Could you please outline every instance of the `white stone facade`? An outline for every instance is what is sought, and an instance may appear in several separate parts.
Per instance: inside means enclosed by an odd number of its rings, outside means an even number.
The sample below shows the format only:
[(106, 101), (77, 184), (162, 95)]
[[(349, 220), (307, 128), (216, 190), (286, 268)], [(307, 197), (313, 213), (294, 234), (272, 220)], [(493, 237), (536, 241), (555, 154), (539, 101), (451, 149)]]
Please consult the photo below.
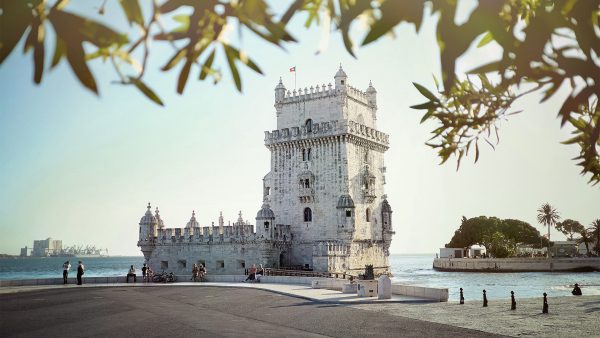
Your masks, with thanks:
[(388, 272), (389, 268), (388, 258), (392, 235), (391, 209), (384, 193), (385, 176), (384, 153), (388, 148), (389, 136), (376, 129), (377, 112), (376, 91), (370, 83), (366, 92), (348, 86), (346, 73), (340, 68), (334, 77), (335, 85), (322, 85), (288, 92), (280, 81), (275, 90), (275, 106), (278, 130), (265, 132), (265, 145), (271, 152), (271, 171), (264, 177), (263, 204), (256, 217), (256, 228), (240, 219), (232, 226), (224, 226), (221, 216), (218, 227), (199, 227), (193, 214), (187, 228), (166, 230), (157, 212), (155, 216), (148, 210), (140, 222), (140, 246), (151, 267), (156, 271), (166, 270), (181, 273), (191, 269), (192, 263), (203, 262), (213, 273), (239, 273), (251, 264), (262, 264), (266, 267), (301, 267), (315, 270), (355, 274), (363, 271), (366, 264), (373, 264), (376, 273)]

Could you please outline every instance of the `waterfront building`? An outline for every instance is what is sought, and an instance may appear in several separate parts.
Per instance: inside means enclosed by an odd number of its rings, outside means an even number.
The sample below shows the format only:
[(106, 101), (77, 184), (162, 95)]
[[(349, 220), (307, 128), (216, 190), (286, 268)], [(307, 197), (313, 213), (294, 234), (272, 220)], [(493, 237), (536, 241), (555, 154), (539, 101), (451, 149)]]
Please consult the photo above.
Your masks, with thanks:
[(384, 192), (386, 168), (384, 162), (384, 154), (389, 145), (389, 136), (377, 129), (377, 93), (371, 82), (364, 92), (349, 85), (347, 75), (340, 66), (334, 77), (334, 85), (330, 83), (292, 91), (286, 89), (281, 80), (275, 88), (275, 113), (278, 129), (265, 132), (265, 145), (271, 154), (271, 169), (263, 178), (262, 206), (256, 214), (256, 227), (243, 219), (241, 213), (234, 224), (224, 225), (222, 214), (217, 226), (201, 226), (196, 220), (194, 211), (186, 226), (181, 228), (166, 228), (157, 208), (153, 214), (150, 203), (139, 223), (139, 246), (150, 266), (156, 271), (173, 271), (177, 273), (189, 273), (193, 263), (207, 265), (209, 272), (220, 274), (243, 273), (245, 268), (254, 264), (262, 264), (266, 267), (286, 267), (355, 274), (364, 271), (365, 264), (373, 264), (376, 275), (389, 271), (389, 249), (394, 232), (392, 228), (392, 210)]
[(34, 240), (33, 248), (32, 252), (32, 256), (37, 257), (43, 257), (47, 256), (58, 255), (62, 253), (62, 240), (53, 240), (52, 238), (48, 238), (44, 240)]

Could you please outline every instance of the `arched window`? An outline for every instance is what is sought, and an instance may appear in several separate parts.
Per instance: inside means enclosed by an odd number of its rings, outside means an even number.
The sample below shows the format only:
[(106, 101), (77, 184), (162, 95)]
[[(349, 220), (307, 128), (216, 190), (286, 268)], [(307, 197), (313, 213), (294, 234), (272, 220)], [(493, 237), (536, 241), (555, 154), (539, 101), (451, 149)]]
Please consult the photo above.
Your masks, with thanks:
[(366, 211), (366, 221), (369, 222), (370, 222), (371, 214), (371, 212), (369, 208), (367, 208)]
[(309, 120), (306, 120), (305, 124), (307, 131), (308, 132), (312, 132), (312, 119), (307, 119)]
[(307, 222), (311, 222), (312, 220), (312, 210), (308, 207), (304, 209), (304, 221)]

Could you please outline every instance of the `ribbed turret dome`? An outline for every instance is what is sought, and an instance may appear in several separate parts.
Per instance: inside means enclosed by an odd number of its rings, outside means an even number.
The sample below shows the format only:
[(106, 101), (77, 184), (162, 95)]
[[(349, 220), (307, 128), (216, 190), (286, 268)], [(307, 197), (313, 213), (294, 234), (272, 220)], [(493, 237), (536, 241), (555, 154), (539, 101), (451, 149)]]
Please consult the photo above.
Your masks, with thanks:
[(337, 72), (334, 77), (335, 78), (342, 77), (346, 78), (347, 76), (343, 69), (342, 68), (341, 63), (340, 66)]
[(355, 208), (355, 206), (352, 197), (348, 194), (344, 194), (339, 197), (337, 205), (337, 208), (343, 209), (350, 208)]
[(190, 228), (199, 227), (199, 223), (196, 220), (195, 215), (195, 211), (193, 211), (190, 220), (186, 225), (187, 228)]
[(269, 204), (265, 202), (257, 213), (256, 219), (274, 219), (275, 217), (274, 213), (270, 208)]
[(384, 199), (384, 201), (382, 203), (382, 212), (392, 213), (392, 210), (390, 205), (387, 200), (388, 199)]
[(371, 80), (369, 83), (369, 87), (368, 87), (366, 92), (369, 93), (375, 93), (377, 92), (375, 88), (373, 86)]
[(151, 211), (151, 207), (150, 203), (148, 203), (147, 210), (144, 216), (140, 219), (140, 223), (138, 224), (142, 225), (157, 224), (157, 220), (155, 216), (153, 215)]
[(276, 90), (279, 89), (284, 89), (285, 91), (285, 86), (283, 85), (281, 77), (280, 78), (279, 82), (275, 88)]

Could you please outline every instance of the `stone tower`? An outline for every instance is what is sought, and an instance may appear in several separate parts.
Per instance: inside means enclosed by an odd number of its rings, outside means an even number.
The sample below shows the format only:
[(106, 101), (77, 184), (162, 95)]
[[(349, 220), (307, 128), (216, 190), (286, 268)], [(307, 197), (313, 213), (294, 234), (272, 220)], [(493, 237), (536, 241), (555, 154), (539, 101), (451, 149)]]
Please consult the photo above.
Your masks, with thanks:
[(364, 264), (373, 264), (376, 272), (389, 271), (388, 256), (393, 233), (391, 215), (392, 211), (384, 193), (385, 176), (384, 153), (388, 148), (389, 136), (377, 130), (377, 118), (376, 91), (370, 82), (365, 92), (348, 85), (348, 77), (341, 66), (334, 77), (334, 85), (317, 85), (291, 92), (285, 88), (281, 79), (275, 89), (275, 108), (277, 119), (277, 130), (265, 133), (265, 144), (271, 153), (271, 170), (264, 178), (263, 207), (257, 216), (257, 231), (269, 236), (279, 228), (289, 228), (292, 244), (288, 251), (280, 254), (280, 265), (309, 267), (319, 271), (347, 272), (354, 273), (364, 270)]

